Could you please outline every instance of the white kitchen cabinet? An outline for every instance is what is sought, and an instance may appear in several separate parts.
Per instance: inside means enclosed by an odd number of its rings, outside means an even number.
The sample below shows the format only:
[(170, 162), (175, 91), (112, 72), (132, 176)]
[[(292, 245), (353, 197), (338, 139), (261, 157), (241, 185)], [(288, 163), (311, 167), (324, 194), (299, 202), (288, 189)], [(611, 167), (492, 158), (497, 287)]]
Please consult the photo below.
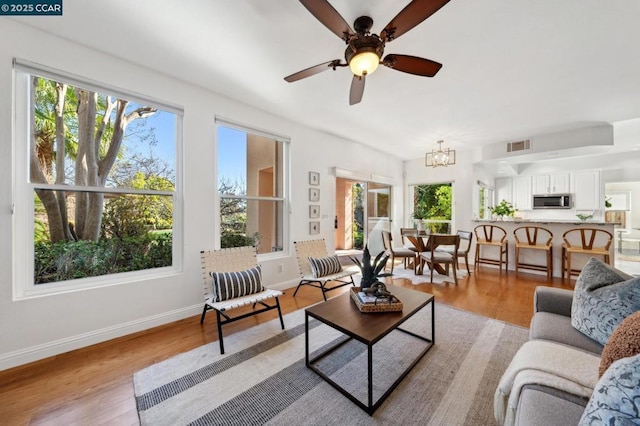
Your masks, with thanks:
[(573, 201), (575, 210), (600, 210), (604, 207), (604, 203), (601, 200), (601, 184), (600, 171), (594, 170), (596, 171), (584, 171), (571, 173), (572, 193), (575, 195)]
[(510, 178), (499, 178), (495, 180), (495, 200), (494, 205), (499, 204), (503, 199), (513, 204), (513, 180)]
[(520, 176), (513, 178), (513, 204), (516, 209), (521, 210), (532, 210), (532, 176)]
[(533, 176), (533, 181), (532, 186), (533, 190), (532, 194), (547, 194), (570, 193), (570, 177), (568, 173), (559, 173), (557, 174), (549, 174)]

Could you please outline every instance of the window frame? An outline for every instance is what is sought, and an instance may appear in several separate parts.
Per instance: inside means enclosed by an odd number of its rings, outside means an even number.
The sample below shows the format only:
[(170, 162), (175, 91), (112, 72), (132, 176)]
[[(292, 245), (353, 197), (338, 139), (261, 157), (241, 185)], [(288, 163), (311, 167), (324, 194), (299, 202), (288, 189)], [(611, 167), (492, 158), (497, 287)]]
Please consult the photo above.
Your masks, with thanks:
[[(220, 250), (221, 244), (221, 229), (220, 206), (222, 199), (240, 199), (248, 201), (265, 201), (282, 202), (282, 250), (277, 252), (259, 253), (257, 255), (258, 261), (286, 258), (290, 256), (290, 209), (291, 180), (290, 175), (291, 166), (290, 161), (291, 141), (289, 137), (281, 135), (265, 130), (261, 130), (251, 126), (238, 123), (228, 119), (216, 116), (214, 121), (215, 123), (215, 138), (216, 190), (217, 194), (215, 220), (217, 233), (216, 248)], [(222, 194), (218, 191), (219, 185), (218, 162), (219, 158), (218, 153), (218, 131), (219, 127), (226, 127), (246, 133), (264, 137), (282, 143), (282, 195), (279, 197), (269, 197), (259, 196)]]
[[(183, 108), (136, 92), (118, 88), (67, 72), (22, 60), (13, 59), (13, 115), (12, 119), (13, 179), (12, 209), (13, 301), (22, 300), (116, 285), (128, 284), (139, 281), (161, 278), (175, 275), (183, 271), (183, 240), (184, 236), (183, 223), (183, 121), (184, 115)], [(29, 176), (30, 140), (29, 129), (32, 118), (30, 100), (32, 75), (118, 97), (141, 104), (156, 107), (161, 110), (176, 115), (175, 140), (174, 191), (142, 190), (129, 188), (73, 186), (32, 182)], [(90, 192), (171, 196), (173, 201), (172, 252), (172, 266), (126, 272), (48, 283), (34, 284), (34, 193), (35, 189), (60, 190), (71, 192)]]

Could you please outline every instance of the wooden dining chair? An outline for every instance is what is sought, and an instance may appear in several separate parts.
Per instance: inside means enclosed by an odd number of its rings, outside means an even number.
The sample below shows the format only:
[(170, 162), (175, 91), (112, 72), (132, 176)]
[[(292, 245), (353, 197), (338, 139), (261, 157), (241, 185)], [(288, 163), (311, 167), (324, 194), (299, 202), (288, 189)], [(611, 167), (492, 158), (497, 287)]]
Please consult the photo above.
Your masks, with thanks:
[(576, 269), (572, 267), (572, 255), (587, 255), (582, 257), (602, 256), (605, 263), (611, 264), (610, 247), (613, 241), (613, 234), (603, 229), (593, 228), (574, 228), (567, 231), (563, 234), (562, 255), (562, 278), (564, 281), (565, 275), (569, 280), (572, 275), (579, 275), (582, 269)]
[(402, 258), (403, 260), (404, 268), (406, 269), (408, 265), (408, 261), (411, 260), (413, 265), (415, 265), (416, 251), (410, 249), (405, 247), (393, 247), (393, 241), (391, 232), (387, 231), (382, 231), (383, 244), (385, 251), (390, 258), (390, 269), (391, 273), (393, 273), (395, 258)]
[[(542, 271), (546, 271), (547, 279), (551, 279), (553, 272), (553, 247), (552, 243), (553, 235), (551, 231), (543, 227), (537, 226), (524, 226), (514, 229), (515, 249), (515, 272), (518, 273), (520, 268)], [(546, 261), (545, 265), (536, 264), (524, 262), (520, 260), (520, 254), (521, 250), (532, 250), (538, 252), (544, 252)]]
[[(468, 254), (472, 246), (473, 237), (473, 233), (470, 231), (464, 231), (460, 230), (456, 232), (460, 239), (460, 246), (457, 251), (457, 259), (456, 266), (459, 270), (459, 259), (464, 258), (467, 274), (471, 275), (468, 262)], [(454, 248), (453, 246), (441, 246), (437, 248), (437, 251), (447, 252), (453, 254)]]
[[(441, 268), (443, 264), (445, 267), (444, 271), (448, 276), (449, 272), (449, 265), (452, 266), (454, 282), (458, 284), (457, 275), (457, 263), (458, 251), (460, 244), (460, 235), (431, 234), (428, 239), (425, 245), (425, 250), (420, 255), (421, 270), (425, 262), (430, 267), (430, 282), (433, 283), (433, 270)], [(440, 251), (436, 250), (441, 246), (452, 247), (452, 252), (446, 251)]]
[[(482, 263), (490, 264), (499, 266), (500, 273), (502, 270), (502, 265), (504, 264), (506, 272), (508, 268), (508, 243), (506, 231), (501, 226), (484, 224), (485, 225), (479, 225), (474, 228), (474, 233), (476, 236), (476, 242), (475, 263), (474, 268), (476, 268)], [(482, 248), (486, 249), (492, 247), (497, 249), (499, 254), (498, 259), (493, 258), (483, 257), (481, 250)]]

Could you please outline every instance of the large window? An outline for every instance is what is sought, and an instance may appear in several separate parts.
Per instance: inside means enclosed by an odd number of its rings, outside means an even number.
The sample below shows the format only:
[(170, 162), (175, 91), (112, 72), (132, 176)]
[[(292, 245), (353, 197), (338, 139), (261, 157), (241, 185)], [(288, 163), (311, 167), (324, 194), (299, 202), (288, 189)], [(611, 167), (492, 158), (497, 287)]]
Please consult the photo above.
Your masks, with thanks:
[(452, 183), (444, 183), (442, 184), (433, 184), (413, 185), (409, 187), (413, 210), (412, 215), (416, 226), (424, 225), (427, 230), (433, 233), (441, 233), (448, 234), (452, 232)]
[(131, 95), (125, 94), (49, 70), (39, 69), (27, 64), (16, 64), (16, 226), (15, 239), (17, 267), (30, 269), (21, 278), (29, 284), (20, 286), (17, 297), (81, 287), (99, 285), (116, 274), (132, 273), (176, 266), (175, 230), (177, 205), (176, 156), (181, 115), (179, 110)]
[(259, 254), (287, 251), (287, 240), (287, 200), (288, 196), (287, 161), (288, 141), (284, 138), (245, 128), (229, 123), (217, 121), (218, 189), (220, 196), (220, 247), (224, 248), (251, 245), (256, 246)]

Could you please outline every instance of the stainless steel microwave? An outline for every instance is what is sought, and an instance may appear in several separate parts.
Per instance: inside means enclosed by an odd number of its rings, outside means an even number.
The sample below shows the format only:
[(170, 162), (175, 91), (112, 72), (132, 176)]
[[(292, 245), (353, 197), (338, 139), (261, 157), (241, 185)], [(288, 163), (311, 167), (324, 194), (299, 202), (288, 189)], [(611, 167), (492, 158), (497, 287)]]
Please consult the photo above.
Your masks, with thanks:
[(543, 194), (541, 195), (533, 195), (533, 209), (572, 209), (572, 198), (571, 194)]

